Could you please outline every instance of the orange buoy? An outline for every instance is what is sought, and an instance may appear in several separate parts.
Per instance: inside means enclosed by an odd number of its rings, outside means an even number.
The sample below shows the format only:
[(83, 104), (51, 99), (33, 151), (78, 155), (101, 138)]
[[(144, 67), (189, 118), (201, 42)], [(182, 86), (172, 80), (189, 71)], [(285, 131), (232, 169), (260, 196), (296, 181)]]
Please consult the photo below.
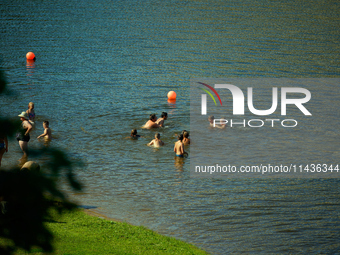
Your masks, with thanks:
[(173, 91), (169, 91), (167, 95), (168, 99), (172, 100), (176, 100), (176, 93)]
[(34, 60), (35, 58), (35, 54), (32, 52), (28, 52), (26, 55), (27, 60)]

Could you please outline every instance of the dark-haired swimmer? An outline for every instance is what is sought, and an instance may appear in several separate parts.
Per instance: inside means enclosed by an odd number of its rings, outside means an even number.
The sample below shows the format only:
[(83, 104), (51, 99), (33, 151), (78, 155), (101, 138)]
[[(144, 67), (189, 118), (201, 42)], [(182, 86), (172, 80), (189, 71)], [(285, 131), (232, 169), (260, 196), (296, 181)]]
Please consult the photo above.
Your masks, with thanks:
[(153, 128), (159, 128), (160, 126), (156, 123), (155, 123), (157, 119), (156, 115), (154, 114), (150, 114), (150, 118), (149, 119), (143, 127), (144, 128), (148, 129)]
[(184, 151), (184, 145), (182, 141), (183, 139), (183, 134), (181, 134), (178, 136), (178, 140), (175, 144), (174, 148), (174, 152), (175, 152), (177, 157), (184, 157), (184, 155), (188, 156), (188, 153)]
[(136, 129), (132, 129), (130, 136), (132, 139), (136, 139), (140, 137), (141, 136), (137, 134), (137, 130)]
[(168, 119), (167, 118), (168, 114), (166, 112), (162, 112), (161, 117), (162, 118), (160, 118), (156, 121), (156, 125), (157, 123), (160, 127), (164, 127), (164, 121)]

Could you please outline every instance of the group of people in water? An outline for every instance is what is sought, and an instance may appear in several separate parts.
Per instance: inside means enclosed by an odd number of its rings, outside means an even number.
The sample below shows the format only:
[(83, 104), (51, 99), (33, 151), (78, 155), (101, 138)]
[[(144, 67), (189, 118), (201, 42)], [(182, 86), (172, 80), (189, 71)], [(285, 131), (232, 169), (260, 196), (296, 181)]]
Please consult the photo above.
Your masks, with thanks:
[[(190, 143), (189, 134), (190, 133), (185, 130), (184, 129), (180, 135), (178, 135), (178, 140), (175, 144), (174, 147), (174, 151), (177, 157), (183, 157), (188, 155), (188, 154), (184, 149), (184, 145), (189, 145)], [(148, 120), (142, 128), (148, 129), (164, 127), (164, 123), (166, 119), (167, 121), (168, 115), (166, 112), (162, 112), (161, 117), (162, 118), (157, 119), (156, 114), (150, 114), (149, 120)], [(164, 142), (160, 139), (160, 135), (158, 132), (155, 134), (155, 138), (146, 145), (150, 146), (159, 147), (164, 145)], [(136, 139), (141, 136), (137, 134), (137, 129), (133, 129), (130, 136), (132, 139)]]
[[(30, 140), (30, 133), (33, 129), (35, 125), (35, 117), (34, 104), (35, 103), (31, 102), (28, 105), (28, 110), (24, 111), (20, 114), (18, 116), (22, 122), (19, 130), (16, 136), (16, 138), (19, 143), (19, 145), (24, 155), (24, 157), (27, 157), (28, 147), (28, 143)], [(1, 165), (1, 161), (4, 153), (9, 151), (8, 150), (8, 140), (6, 135), (0, 135), (0, 167)], [(37, 137), (38, 139), (42, 137), (43, 137), (47, 140), (52, 140), (51, 129), (49, 128), (49, 124), (48, 120), (43, 122), (44, 133), (42, 134)]]
[[(28, 147), (28, 143), (30, 140), (30, 133), (35, 125), (35, 118), (34, 103), (30, 102), (28, 105), (28, 110), (21, 113), (18, 116), (22, 122), (21, 125), (20, 130), (17, 134), (17, 138), (20, 147), (26, 158), (27, 156)], [(176, 156), (182, 158), (189, 154), (184, 150), (184, 145), (190, 145), (189, 131), (183, 130), (181, 134), (178, 135), (178, 140), (174, 146), (174, 151)], [(168, 115), (166, 112), (162, 112), (161, 117), (157, 119), (156, 114), (150, 114), (149, 120), (145, 124), (142, 128), (147, 129), (157, 128), (164, 127), (164, 124), (168, 117)], [(8, 151), (8, 140), (6, 136), (0, 134), (0, 167), (3, 154)], [(48, 121), (44, 121), (43, 124), (44, 132), (36, 138), (44, 137), (46, 141), (50, 141), (52, 138), (51, 131)], [(160, 147), (164, 145), (164, 142), (160, 138), (160, 133), (157, 132), (153, 140), (147, 144), (149, 146)], [(208, 120), (211, 127), (225, 128), (225, 124), (220, 124), (216, 122), (214, 116), (209, 116)], [(130, 136), (132, 139), (136, 139), (141, 136), (137, 134), (137, 129), (132, 129)]]
[[(174, 147), (174, 151), (177, 157), (184, 157), (188, 155), (188, 154), (184, 149), (184, 145), (189, 145), (190, 143), (189, 133), (185, 130), (183, 130), (181, 134), (178, 135), (178, 141), (175, 143)], [(162, 118), (157, 119), (156, 114), (150, 114), (149, 120), (148, 120), (142, 128), (148, 129), (155, 128), (164, 127), (164, 123), (166, 119), (167, 121), (168, 116), (166, 112), (162, 112), (161, 117)], [(211, 127), (224, 129), (226, 126), (226, 124), (215, 120), (214, 116), (209, 116), (208, 119), (209, 123)], [(146, 145), (150, 146), (159, 147), (164, 145), (164, 142), (160, 139), (160, 135), (157, 131), (153, 140)], [(141, 136), (137, 134), (137, 129), (133, 129), (130, 136), (132, 139), (136, 139)]]

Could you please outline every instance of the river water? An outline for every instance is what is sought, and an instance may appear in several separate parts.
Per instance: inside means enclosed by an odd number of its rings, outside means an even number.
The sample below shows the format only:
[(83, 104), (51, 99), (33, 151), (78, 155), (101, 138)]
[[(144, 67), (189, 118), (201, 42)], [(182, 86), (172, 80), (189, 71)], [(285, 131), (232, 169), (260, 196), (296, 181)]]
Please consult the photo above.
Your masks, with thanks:
[[(28, 102), (34, 101), (38, 124), (31, 137), (37, 136), (43, 132), (42, 122), (49, 119), (54, 138), (51, 144), (67, 150), (72, 157), (84, 161), (85, 167), (77, 171), (77, 177), (87, 187), (82, 194), (73, 195), (84, 205), (94, 207), (107, 216), (150, 228), (164, 234), (176, 237), (194, 244), (214, 254), (269, 253), (335, 253), (340, 251), (340, 215), (339, 182), (337, 178), (329, 179), (210, 179), (190, 177), (190, 157), (183, 160), (174, 160), (173, 145), (179, 132), (190, 129), (190, 78), (267, 78), (271, 77), (306, 78), (340, 78), (339, 1), (214, 1), (115, 1), (101, 0), (67, 1), (5, 0), (0, 3), (1, 17), (0, 43), (2, 67), (5, 71), (10, 88), (18, 93), (16, 97), (1, 97), (1, 114), (12, 117), (27, 109)], [(167, 126), (159, 131), (166, 145), (158, 150), (145, 145), (153, 139), (155, 131), (140, 129), (152, 112), (159, 117), (162, 111), (168, 112)], [(4, 155), (3, 166), (14, 165), (22, 155), (16, 141), (10, 141), (10, 153)], [(335, 125), (331, 131), (334, 137), (338, 137), (339, 112), (334, 112)], [(166, 94), (171, 90), (177, 91), (176, 103), (167, 102)], [(32, 50), (38, 59), (33, 63), (26, 63), (25, 54)], [(127, 139), (133, 127), (143, 136), (138, 140)], [(328, 96), (334, 100), (339, 97), (339, 88), (335, 85)], [(28, 145), (36, 148), (41, 143), (33, 138)], [(334, 138), (332, 147), (339, 148), (339, 140)]]

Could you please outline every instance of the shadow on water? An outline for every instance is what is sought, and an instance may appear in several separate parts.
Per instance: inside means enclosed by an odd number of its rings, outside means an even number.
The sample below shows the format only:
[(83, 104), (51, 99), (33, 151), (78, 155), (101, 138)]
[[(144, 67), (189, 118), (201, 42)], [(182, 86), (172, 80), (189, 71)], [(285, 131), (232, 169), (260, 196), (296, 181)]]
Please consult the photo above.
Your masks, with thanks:
[(80, 208), (87, 209), (95, 209), (99, 207), (96, 206), (82, 205), (77, 206)]

